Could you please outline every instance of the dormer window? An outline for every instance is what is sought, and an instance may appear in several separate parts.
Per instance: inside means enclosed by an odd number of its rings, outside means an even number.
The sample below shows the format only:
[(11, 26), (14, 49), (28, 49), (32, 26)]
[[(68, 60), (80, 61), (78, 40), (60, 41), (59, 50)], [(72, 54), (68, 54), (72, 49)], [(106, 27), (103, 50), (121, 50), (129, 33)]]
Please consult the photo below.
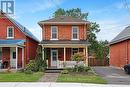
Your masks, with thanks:
[(78, 40), (79, 38), (78, 39), (79, 35), (77, 34), (79, 34), (78, 30), (79, 30), (77, 26), (73, 26), (72, 29), (72, 40)]
[(10, 26), (11, 27), (7, 27), (7, 38), (14, 38), (14, 27)]
[(58, 27), (56, 26), (52, 26), (51, 29), (51, 40), (58, 40)]

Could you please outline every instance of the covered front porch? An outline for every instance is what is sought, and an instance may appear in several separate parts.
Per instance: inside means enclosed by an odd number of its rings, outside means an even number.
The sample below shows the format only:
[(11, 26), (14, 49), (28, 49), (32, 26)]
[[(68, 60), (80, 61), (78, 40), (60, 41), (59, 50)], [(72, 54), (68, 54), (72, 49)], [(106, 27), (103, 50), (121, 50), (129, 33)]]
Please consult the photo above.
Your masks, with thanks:
[(85, 57), (86, 56), (84, 60), (79, 63), (79, 64), (88, 66), (88, 52), (87, 48), (88, 50), (88, 45), (84, 44), (51, 44), (53, 45), (49, 44), (45, 44), (47, 45), (42, 45), (43, 51), (43, 59), (45, 59), (46, 57), (48, 68), (59, 68), (70, 67), (74, 67), (74, 66), (76, 63), (76, 61), (72, 61), (72, 57), (71, 59), (72, 55), (73, 55), (78, 52), (80, 52), (84, 53)]
[(8, 68), (18, 70), (16, 69), (24, 68), (24, 44), (25, 40), (0, 40), (0, 69), (7, 69)]

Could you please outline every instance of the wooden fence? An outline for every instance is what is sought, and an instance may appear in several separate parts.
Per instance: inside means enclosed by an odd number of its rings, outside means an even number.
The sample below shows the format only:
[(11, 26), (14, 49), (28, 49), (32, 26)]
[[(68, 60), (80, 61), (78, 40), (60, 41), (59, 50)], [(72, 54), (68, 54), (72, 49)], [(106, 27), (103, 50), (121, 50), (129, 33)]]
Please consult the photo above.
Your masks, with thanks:
[(88, 65), (91, 66), (109, 66), (109, 64), (108, 59), (104, 58), (104, 59), (90, 58), (88, 58)]

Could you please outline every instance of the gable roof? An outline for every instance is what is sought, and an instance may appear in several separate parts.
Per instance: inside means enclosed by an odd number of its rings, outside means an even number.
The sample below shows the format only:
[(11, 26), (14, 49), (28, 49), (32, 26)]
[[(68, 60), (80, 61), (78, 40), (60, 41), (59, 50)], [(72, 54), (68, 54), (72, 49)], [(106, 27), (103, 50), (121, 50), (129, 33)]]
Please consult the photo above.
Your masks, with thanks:
[(82, 20), (78, 18), (76, 18), (69, 16), (58, 16), (60, 17), (53, 18), (46, 20), (45, 20), (38, 22), (38, 24), (47, 23), (91, 23), (88, 21)]
[(29, 30), (18, 22), (12, 18), (10, 17), (6, 14), (2, 12), (3, 15), (5, 16), (15, 25), (27, 36), (38, 42), (40, 41), (29, 31)]
[(130, 26), (127, 27), (121, 32), (112, 40), (111, 39), (110, 45), (113, 44), (120, 42), (125, 40), (130, 39)]

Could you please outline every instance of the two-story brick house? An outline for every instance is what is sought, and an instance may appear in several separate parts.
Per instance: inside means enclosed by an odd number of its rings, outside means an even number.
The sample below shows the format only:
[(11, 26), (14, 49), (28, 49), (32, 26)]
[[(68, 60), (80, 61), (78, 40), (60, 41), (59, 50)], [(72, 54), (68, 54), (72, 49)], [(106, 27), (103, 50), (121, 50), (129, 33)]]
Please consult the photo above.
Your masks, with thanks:
[(46, 56), (48, 59), (48, 67), (54, 67), (61, 68), (63, 67), (63, 63), (65, 62), (67, 67), (70, 67), (74, 65), (75, 63), (76, 62), (71, 60), (71, 56), (75, 53), (79, 52), (83, 52), (86, 56), (86, 60), (85, 58), (84, 62), (87, 66), (88, 64), (88, 53), (87, 49), (88, 45), (87, 34), (87, 30), (89, 26), (90, 22), (75, 18), (68, 16), (59, 16), (61, 17), (53, 18), (51, 19), (38, 22), (42, 29), (42, 39), (41, 43), (40, 43), (43, 49), (43, 60), (46, 52)]
[(13, 19), (6, 14), (2, 12), (0, 14), (0, 68), (6, 68), (10, 67), (14, 69), (22, 68), (23, 67), (30, 61), (28, 60), (35, 58), (37, 46), (38, 46), (38, 42), (39, 42), (35, 36), (28, 30), (23, 26)]

